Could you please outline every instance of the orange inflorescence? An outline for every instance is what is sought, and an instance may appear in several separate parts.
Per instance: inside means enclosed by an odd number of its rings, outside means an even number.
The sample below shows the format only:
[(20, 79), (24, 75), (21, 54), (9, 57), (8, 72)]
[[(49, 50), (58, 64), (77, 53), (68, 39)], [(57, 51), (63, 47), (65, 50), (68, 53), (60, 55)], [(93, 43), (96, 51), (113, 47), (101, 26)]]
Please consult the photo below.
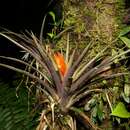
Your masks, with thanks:
[(57, 51), (54, 55), (54, 58), (57, 64), (59, 70), (62, 76), (64, 76), (67, 69), (67, 64), (65, 62), (64, 58), (62, 54), (58, 52)]

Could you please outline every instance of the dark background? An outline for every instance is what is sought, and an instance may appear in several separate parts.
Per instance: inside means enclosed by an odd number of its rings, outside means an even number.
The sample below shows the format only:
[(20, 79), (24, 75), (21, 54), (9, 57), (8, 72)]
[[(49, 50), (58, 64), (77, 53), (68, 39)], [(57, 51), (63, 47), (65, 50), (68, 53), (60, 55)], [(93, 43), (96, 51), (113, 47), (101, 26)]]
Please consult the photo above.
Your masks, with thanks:
[[(62, 17), (61, 8), (61, 4), (59, 1), (61, 0), (4, 0), (0, 1), (0, 31), (4, 28), (8, 29), (15, 32), (24, 32), (25, 30), (32, 31), (35, 33), (33, 34), (39, 35), (43, 19), (45, 15), (46, 14), (50, 11), (53, 11), (58, 19), (59, 19)], [(19, 50), (20, 52), (20, 49), (6, 39), (2, 37), (0, 37), (0, 55), (8, 56), (13, 57), (17, 57), (17, 59), (20, 55)], [(14, 73), (15, 72), (8, 70), (10, 69), (2, 68), (0, 66), (0, 80), (6, 80), (4, 81), (12, 80), (11, 78), (13, 77)], [(44, 32), (44, 37), (46, 37), (46, 33), (50, 31), (53, 28), (51, 24), (52, 20), (53, 19), (49, 16), (47, 16)], [(9, 62), (9, 61), (7, 63), (11, 64)], [(0, 61), (1, 63), (1, 58)]]
[(38, 33), (40, 29), (41, 25), (43, 19), (45, 14), (50, 11), (50, 10), (55, 12), (58, 17), (61, 17), (59, 11), (60, 13), (60, 5), (59, 0), (2, 0), (4, 1), (0, 1), (0, 26), (3, 27), (16, 31), (20, 31), (25, 29), (32, 30), (34, 32)]

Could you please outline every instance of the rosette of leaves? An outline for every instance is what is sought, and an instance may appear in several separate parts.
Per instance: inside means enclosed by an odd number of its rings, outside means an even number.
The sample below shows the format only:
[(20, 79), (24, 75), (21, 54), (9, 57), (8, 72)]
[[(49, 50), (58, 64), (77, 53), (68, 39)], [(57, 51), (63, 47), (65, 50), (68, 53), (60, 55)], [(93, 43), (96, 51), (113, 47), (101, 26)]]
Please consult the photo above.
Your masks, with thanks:
[(99, 92), (103, 92), (102, 85), (99, 84), (104, 81), (108, 81), (112, 79), (123, 75), (128, 73), (120, 72), (108, 73), (111, 69), (111, 65), (115, 62), (122, 60), (122, 56), (129, 52), (130, 50), (110, 56), (105, 56), (105, 51), (110, 48), (107, 47), (92, 58), (90, 60), (90, 55), (92, 47), (92, 43), (88, 44), (81, 54), (77, 56), (77, 52), (80, 51), (75, 49), (71, 50), (69, 44), (69, 33), (68, 35), (68, 39), (67, 43), (66, 52), (63, 54), (59, 52), (55, 52), (54, 49), (48, 48), (47, 50), (47, 46), (42, 39), (43, 38), (38, 39), (32, 32), (27, 34), (28, 35), (22, 34), (18, 34), (10, 31), (0, 32), (0, 35), (6, 38), (32, 56), (35, 61), (35, 64), (31, 64), (26, 61), (9, 57), (0, 56), (2, 58), (16, 62), (26, 65), (30, 69), (24, 70), (17, 67), (1, 63), (0, 62), (0, 66), (6, 67), (30, 77), (29, 79), (40, 93), (42, 98), (38, 98), (42, 100), (40, 103), (43, 104), (39, 125), (38, 124), (37, 130), (49, 129), (52, 130), (58, 130), (64, 129), (69, 130), (76, 130), (78, 123), (76, 122), (81, 122), (84, 126), (84, 128), (100, 129), (92, 123), (87, 113), (86, 114), (82, 108), (82, 105), (86, 98), (90, 93)]

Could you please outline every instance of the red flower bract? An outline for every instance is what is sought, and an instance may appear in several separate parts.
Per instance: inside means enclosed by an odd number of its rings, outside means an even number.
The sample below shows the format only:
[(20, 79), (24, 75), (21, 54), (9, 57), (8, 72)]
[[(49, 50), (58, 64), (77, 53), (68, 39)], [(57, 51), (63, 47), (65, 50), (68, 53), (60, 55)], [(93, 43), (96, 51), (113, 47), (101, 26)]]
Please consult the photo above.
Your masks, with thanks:
[(64, 76), (66, 72), (67, 68), (67, 64), (65, 62), (64, 58), (62, 54), (58, 52), (57, 51), (54, 55), (54, 58), (58, 67), (59, 70), (62, 76)]

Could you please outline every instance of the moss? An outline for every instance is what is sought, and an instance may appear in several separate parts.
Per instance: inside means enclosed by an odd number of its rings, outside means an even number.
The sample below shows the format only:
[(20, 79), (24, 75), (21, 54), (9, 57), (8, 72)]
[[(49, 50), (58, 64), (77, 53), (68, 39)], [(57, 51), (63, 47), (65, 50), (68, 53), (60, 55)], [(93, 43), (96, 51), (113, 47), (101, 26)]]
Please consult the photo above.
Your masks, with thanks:
[[(66, 28), (70, 26), (74, 26), (73, 32), (71, 29), (70, 36), (70, 41), (72, 45), (77, 46), (80, 48), (84, 48), (87, 44), (88, 42), (92, 41), (94, 45), (94, 52), (96, 52), (103, 49), (104, 47), (108, 45), (112, 47), (116, 47), (114, 46), (118, 44), (114, 42), (113, 42), (116, 38), (117, 37), (120, 30), (123, 26), (121, 21), (124, 14), (124, 1), (122, 0), (102, 0), (98, 1), (92, 0), (86, 1), (88, 0), (65, 0), (64, 3), (64, 28)], [(66, 42), (67, 33), (64, 33), (61, 38), (57, 45), (58, 47), (65, 46)]]
[[(57, 49), (66, 48), (66, 46), (68, 39), (68, 34), (69, 36), (69, 42), (72, 48), (76, 48), (75, 47), (79, 48), (79, 54), (81, 51), (80, 49), (84, 48), (91, 41), (93, 45), (91, 49), (88, 53), (89, 55), (86, 60), (87, 60), (93, 57), (107, 46), (108, 46), (112, 47), (103, 54), (106, 55), (113, 55), (113, 51), (117, 50), (117, 46), (119, 47), (120, 42), (116, 40), (118, 36), (120, 31), (124, 26), (122, 23), (122, 19), (124, 14), (124, 0), (73, 0), (65, 0), (64, 3), (64, 29), (65, 29), (71, 26), (74, 26), (74, 28), (65, 32), (57, 43)], [(110, 97), (111, 102), (114, 103), (120, 98), (120, 93), (122, 92), (123, 84), (122, 83), (123, 77), (121, 77), (122, 79), (115, 79), (114, 82), (110, 82), (108, 86), (106, 87), (112, 87), (114, 88), (110, 91), (114, 94)], [(106, 123), (102, 122), (101, 127), (105, 127), (107, 128), (112, 127), (111, 125), (110, 118), (109, 113), (110, 115), (110, 111), (107, 111), (109, 106), (105, 105), (106, 115), (107, 113)], [(120, 89), (117, 91), (113, 90), (116, 88)], [(107, 123), (108, 127), (106, 125)], [(113, 72), (115, 71), (114, 69)]]

